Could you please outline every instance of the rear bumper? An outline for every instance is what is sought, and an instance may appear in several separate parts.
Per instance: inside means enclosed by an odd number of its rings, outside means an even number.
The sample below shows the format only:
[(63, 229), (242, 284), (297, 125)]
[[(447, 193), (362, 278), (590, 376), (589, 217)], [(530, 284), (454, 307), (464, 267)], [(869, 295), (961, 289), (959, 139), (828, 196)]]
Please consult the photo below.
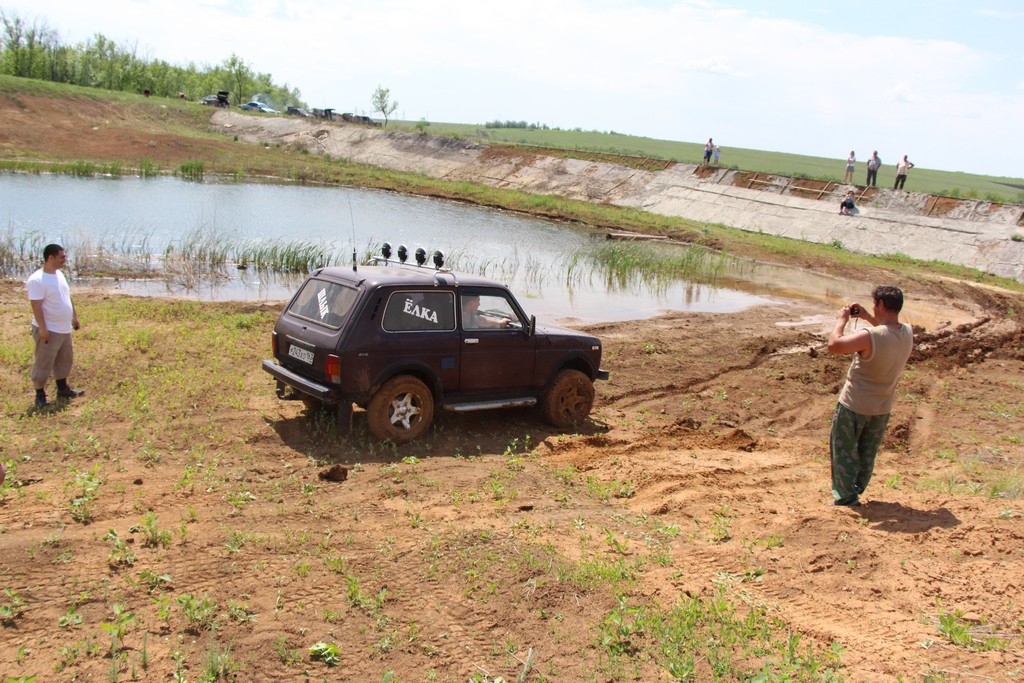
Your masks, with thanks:
[(287, 398), (282, 390), (284, 384), (298, 392), (320, 400), (329, 402), (337, 398), (337, 394), (329, 386), (316, 382), (297, 374), (278, 364), (273, 360), (263, 360), (262, 369), (277, 379), (278, 383), (277, 396), (282, 399)]

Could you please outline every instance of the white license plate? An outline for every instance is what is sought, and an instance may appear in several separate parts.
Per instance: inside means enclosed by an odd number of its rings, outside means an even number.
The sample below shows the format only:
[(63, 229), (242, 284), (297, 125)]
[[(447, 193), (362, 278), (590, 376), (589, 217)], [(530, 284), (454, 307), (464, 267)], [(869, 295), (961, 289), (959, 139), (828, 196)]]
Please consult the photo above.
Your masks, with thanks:
[(312, 366), (314, 359), (314, 353), (296, 345), (293, 344), (289, 346), (288, 355), (301, 361)]

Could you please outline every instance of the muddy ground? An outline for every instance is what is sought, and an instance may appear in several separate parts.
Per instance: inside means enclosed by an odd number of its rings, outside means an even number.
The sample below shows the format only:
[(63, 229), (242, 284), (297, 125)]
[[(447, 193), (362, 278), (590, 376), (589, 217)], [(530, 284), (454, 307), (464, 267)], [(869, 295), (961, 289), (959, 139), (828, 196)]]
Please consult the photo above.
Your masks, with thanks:
[[(824, 664), (802, 668), (851, 680), (1020, 680), (1024, 675), (1024, 542), (1021, 296), (966, 283), (874, 273), (905, 286), (910, 314), (925, 304), (951, 314), (917, 329), (917, 349), (900, 384), (889, 431), (862, 508), (830, 507), (827, 425), (849, 360), (829, 356), (822, 346), (835, 312), (832, 304), (798, 300), (732, 314), (677, 313), (650, 320), (589, 326), (603, 340), (610, 381), (599, 383), (593, 419), (576, 433), (553, 433), (529, 410), (442, 416), (428, 439), (395, 450), (368, 440), (360, 413), (350, 437), (274, 396), (269, 378), (259, 368), (279, 304), (174, 304), (162, 309), (139, 300), (91, 291), (75, 292), (83, 323), (73, 381), (87, 395), (53, 414), (30, 411), (28, 309), (20, 283), (0, 283), (0, 381), (3, 387), (0, 458), (15, 464), (0, 510), (0, 675), (51, 680), (198, 680), (218, 674), (238, 680), (671, 680), (650, 633), (620, 628), (609, 644), (609, 618), (630, 607), (664, 608), (721, 595), (740, 613), (758, 614)], [(337, 667), (311, 658), (308, 647), (322, 641), (339, 647)], [(744, 678), (761, 664), (745, 652), (728, 678)], [(713, 678), (711, 657), (697, 653), (694, 680)], [(55, 128), (77, 125), (74, 113), (53, 111)], [(336, 463), (345, 466), (343, 481), (320, 478)], [(59, 137), (65, 152), (82, 136)], [(871, 282), (849, 296), (866, 301)], [(0, 141), (24, 134), (2, 126)]]

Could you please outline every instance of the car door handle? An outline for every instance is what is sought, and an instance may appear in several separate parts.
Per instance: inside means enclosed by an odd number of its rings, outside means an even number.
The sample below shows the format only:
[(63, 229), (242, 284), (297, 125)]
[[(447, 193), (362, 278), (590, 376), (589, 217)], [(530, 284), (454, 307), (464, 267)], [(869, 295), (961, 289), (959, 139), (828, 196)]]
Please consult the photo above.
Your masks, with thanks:
[(477, 344), (479, 343), (479, 339), (477, 338), (468, 338), (464, 339), (464, 344)]

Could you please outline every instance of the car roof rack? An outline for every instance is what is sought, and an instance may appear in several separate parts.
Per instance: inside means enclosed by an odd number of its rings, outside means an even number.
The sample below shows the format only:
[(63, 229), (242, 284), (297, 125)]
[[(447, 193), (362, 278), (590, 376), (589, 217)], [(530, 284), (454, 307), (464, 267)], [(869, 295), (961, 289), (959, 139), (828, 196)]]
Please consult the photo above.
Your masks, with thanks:
[[(415, 263), (409, 263), (409, 251), (405, 244), (400, 244), (394, 252), (390, 243), (384, 242), (381, 248), (381, 256), (374, 256), (370, 258), (370, 263), (374, 265), (393, 265), (413, 269), (431, 268), (427, 264), (427, 251), (421, 247), (416, 248), (414, 255)], [(449, 275), (454, 286), (458, 284), (457, 277), (451, 269), (444, 266), (444, 253), (436, 249), (431, 255), (431, 260), (434, 271), (434, 277), (435, 285), (447, 284), (443, 278)], [(393, 253), (398, 259), (392, 258)]]

